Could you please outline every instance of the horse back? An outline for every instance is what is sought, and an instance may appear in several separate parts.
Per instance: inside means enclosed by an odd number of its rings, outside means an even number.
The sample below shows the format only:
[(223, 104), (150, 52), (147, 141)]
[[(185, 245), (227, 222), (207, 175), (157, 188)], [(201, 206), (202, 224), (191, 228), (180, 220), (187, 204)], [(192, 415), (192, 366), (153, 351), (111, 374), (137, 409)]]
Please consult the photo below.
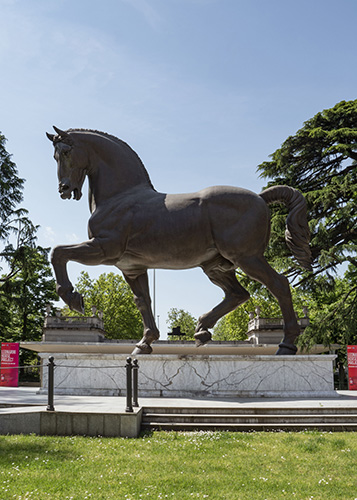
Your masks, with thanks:
[[(156, 267), (174, 269), (196, 267), (237, 245), (250, 246), (249, 241), (254, 227), (264, 225), (264, 219), (268, 220), (269, 211), (264, 201), (253, 192), (239, 188), (223, 186), (215, 186), (195, 193), (177, 194), (165, 194), (152, 191), (133, 193), (125, 200), (121, 198), (93, 214), (91, 226), (106, 239), (106, 245), (111, 258), (110, 263), (114, 261), (123, 270), (131, 266)], [(266, 239), (265, 231), (262, 239)]]

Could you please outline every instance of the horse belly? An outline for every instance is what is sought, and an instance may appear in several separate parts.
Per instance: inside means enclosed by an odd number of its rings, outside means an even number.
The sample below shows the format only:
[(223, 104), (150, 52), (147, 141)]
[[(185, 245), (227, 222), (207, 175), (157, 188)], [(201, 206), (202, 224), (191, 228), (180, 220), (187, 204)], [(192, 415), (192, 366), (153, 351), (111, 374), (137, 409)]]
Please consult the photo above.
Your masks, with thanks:
[(117, 265), (121, 268), (134, 267), (140, 267), (168, 269), (187, 269), (199, 266), (204, 262), (215, 257), (218, 253), (213, 241), (208, 218), (197, 205), (186, 208), (185, 213), (178, 211), (167, 211), (152, 217), (142, 217), (138, 218), (141, 222), (131, 233), (126, 246), (126, 250)]
[(115, 265), (124, 272), (128, 271), (144, 269), (156, 269), (179, 270), (190, 269), (201, 266), (204, 263), (212, 260), (216, 258), (219, 252), (214, 248), (211, 249), (207, 249), (203, 252), (197, 252), (193, 255), (186, 252), (184, 256), (170, 252), (171, 253), (165, 252), (152, 254), (148, 252), (144, 255), (128, 251), (124, 253), (120, 260)]

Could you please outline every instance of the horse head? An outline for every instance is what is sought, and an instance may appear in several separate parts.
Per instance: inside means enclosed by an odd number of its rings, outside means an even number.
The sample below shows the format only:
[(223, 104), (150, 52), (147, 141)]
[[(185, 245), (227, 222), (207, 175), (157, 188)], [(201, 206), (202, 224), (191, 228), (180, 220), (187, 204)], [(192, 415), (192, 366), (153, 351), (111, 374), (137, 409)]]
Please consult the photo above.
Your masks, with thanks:
[(53, 127), (56, 132), (56, 135), (45, 133), (54, 146), (54, 157), (57, 162), (57, 172), (59, 184), (59, 192), (62, 199), (71, 199), (73, 193), (74, 200), (79, 200), (82, 195), (82, 188), (87, 171), (88, 160), (82, 149), (76, 144), (75, 135), (57, 128)]

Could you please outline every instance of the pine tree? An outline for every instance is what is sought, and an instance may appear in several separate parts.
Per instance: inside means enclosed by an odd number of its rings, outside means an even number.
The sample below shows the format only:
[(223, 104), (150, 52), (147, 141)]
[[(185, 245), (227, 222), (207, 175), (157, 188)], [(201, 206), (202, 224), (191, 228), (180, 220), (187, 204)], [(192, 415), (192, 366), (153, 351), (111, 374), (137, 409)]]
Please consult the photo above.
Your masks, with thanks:
[(300, 276), (302, 271), (292, 259), (283, 239), (286, 211), (281, 205), (272, 207), (272, 233), (266, 256), (277, 270), (282, 271), (309, 293), (315, 308), (312, 324), (305, 332), (306, 343), (319, 342), (329, 343), (336, 342), (342, 344), (357, 342), (356, 326), (357, 322), (357, 218), (356, 214), (357, 200), (357, 100), (340, 102), (330, 109), (324, 110), (305, 122), (302, 128), (293, 136), (288, 137), (281, 147), (271, 155), (271, 159), (258, 166), (261, 177), (271, 179), (267, 185), (287, 184), (303, 192), (307, 201), (313, 260), (313, 273)]

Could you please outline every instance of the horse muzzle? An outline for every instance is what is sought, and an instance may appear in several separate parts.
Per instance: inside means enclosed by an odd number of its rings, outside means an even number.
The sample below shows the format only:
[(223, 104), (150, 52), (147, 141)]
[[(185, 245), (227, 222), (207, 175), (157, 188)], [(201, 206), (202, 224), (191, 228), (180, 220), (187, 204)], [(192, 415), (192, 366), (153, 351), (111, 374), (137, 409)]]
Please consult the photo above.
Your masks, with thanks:
[(82, 194), (81, 190), (78, 188), (73, 188), (73, 189), (67, 184), (60, 183), (59, 185), (59, 189), (60, 197), (63, 199), (71, 199), (72, 197), (72, 191), (73, 193), (73, 198), (78, 201), (81, 198)]

